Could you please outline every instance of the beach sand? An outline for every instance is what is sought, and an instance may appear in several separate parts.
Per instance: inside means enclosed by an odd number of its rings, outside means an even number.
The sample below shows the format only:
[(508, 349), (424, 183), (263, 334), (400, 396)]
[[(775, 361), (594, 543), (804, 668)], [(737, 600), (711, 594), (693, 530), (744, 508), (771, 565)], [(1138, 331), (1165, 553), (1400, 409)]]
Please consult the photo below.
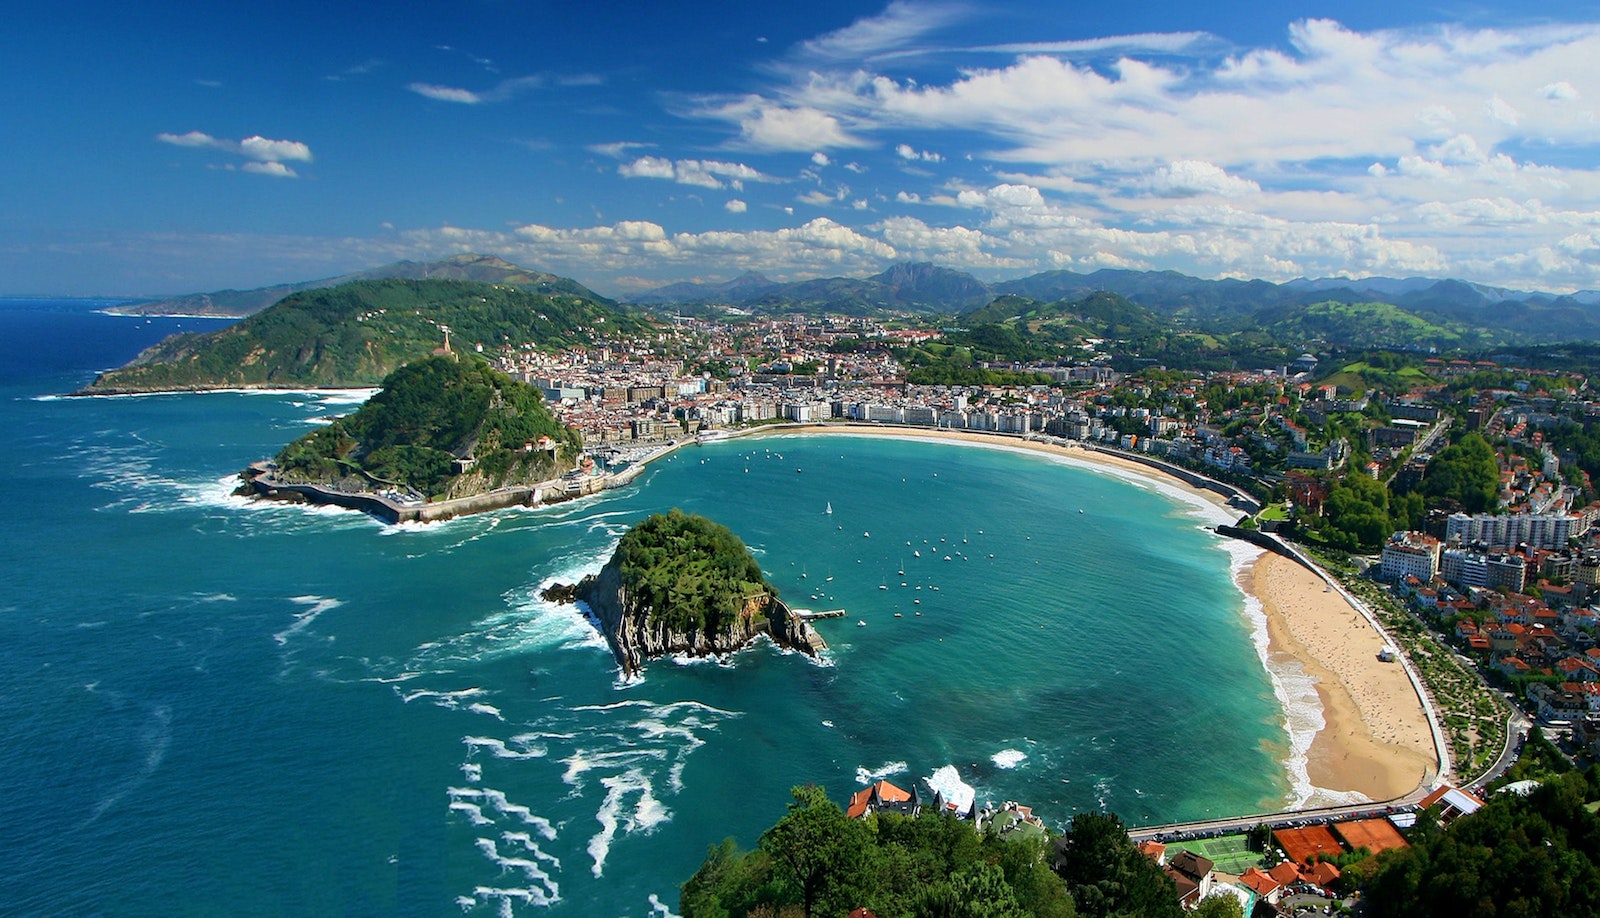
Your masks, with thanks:
[[(1326, 591), (1320, 576), (1288, 558), (1267, 551), (1238, 573), (1239, 587), (1259, 600), (1267, 621), (1269, 652), (1278, 660), (1293, 659), (1315, 682), (1325, 725), (1316, 735), (1308, 752), (1307, 771), (1311, 785), (1324, 791), (1360, 793), (1374, 802), (1404, 797), (1437, 772), (1437, 761), (1426, 713), (1401, 664), (1377, 660), (1387, 642), (1338, 592)], [(972, 432), (912, 428), (814, 425), (771, 429), (771, 434), (812, 433), (923, 438), (1023, 449), (1116, 468), (1119, 472), (1141, 476), (1204, 498), (1232, 519), (1240, 513), (1217, 492), (1195, 487), (1144, 464), (1106, 452)]]
[(1377, 802), (1404, 796), (1437, 771), (1432, 735), (1422, 704), (1399, 662), (1384, 663), (1377, 658), (1387, 642), (1338, 592), (1326, 591), (1320, 577), (1290, 559), (1267, 552), (1240, 576), (1247, 590), (1261, 602), (1268, 622), (1269, 654), (1292, 656), (1317, 682), (1316, 691), (1322, 703), (1325, 726), (1316, 736), (1309, 751), (1308, 772), (1313, 786), (1332, 791), (1356, 791)]

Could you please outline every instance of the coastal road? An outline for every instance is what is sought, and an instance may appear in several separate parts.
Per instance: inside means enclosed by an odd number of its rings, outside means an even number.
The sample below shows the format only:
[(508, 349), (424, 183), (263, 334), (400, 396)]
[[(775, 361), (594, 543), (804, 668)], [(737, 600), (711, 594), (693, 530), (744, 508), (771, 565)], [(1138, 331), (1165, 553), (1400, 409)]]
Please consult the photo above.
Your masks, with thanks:
[(1425, 788), (1419, 787), (1405, 797), (1383, 804), (1369, 803), (1251, 815), (1130, 829), (1127, 835), (1136, 843), (1148, 840), (1171, 841), (1202, 836), (1241, 834), (1263, 824), (1275, 829), (1279, 828), (1322, 823), (1342, 818), (1382, 818), (1397, 812), (1410, 811), (1429, 791)]

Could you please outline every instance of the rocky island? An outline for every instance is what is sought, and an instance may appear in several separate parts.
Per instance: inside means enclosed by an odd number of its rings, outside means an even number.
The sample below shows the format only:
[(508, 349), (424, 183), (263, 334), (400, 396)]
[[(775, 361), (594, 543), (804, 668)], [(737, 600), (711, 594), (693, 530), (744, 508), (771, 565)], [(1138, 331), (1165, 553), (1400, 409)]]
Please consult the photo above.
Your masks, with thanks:
[(733, 653), (765, 634), (780, 646), (817, 656), (827, 645), (811, 626), (791, 611), (780, 599), (743, 542), (727, 528), (701, 516), (676, 510), (651, 516), (629, 530), (604, 568), (569, 588), (556, 583), (545, 595), (557, 601), (582, 600), (597, 620), (625, 676), (637, 675), (646, 660), (674, 652), (697, 657)]
[[(602, 478), (574, 468), (581, 446), (577, 434), (557, 421), (546, 408), (539, 390), (496, 371), (475, 355), (432, 357), (400, 367), (385, 378), (381, 390), (353, 414), (291, 441), (271, 463), (259, 463), (244, 473), (246, 490), (264, 497), (338, 504), (370, 511), (391, 521), (438, 518), (523, 503), (537, 503), (582, 493), (589, 479), (603, 485)], [(421, 513), (428, 507), (442, 512)]]

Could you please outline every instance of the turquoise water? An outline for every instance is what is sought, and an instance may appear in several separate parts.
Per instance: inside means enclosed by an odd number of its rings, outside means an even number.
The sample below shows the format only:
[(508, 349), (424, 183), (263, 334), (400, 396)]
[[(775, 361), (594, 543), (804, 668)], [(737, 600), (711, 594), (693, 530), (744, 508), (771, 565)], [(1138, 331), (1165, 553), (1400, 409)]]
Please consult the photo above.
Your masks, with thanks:
[[(54, 399), (177, 325), (96, 315), (81, 302), (0, 301), (0, 495), (8, 509), (0, 621), (0, 913), (247, 913), (648, 915), (676, 908), (677, 889), (713, 843), (730, 834), (747, 846), (783, 812), (789, 786), (816, 781), (840, 801), (869, 773), (907, 784), (951, 764), (982, 799), (1024, 801), (1058, 826), (1078, 810), (1107, 807), (1134, 825), (1256, 809), (1291, 799), (1282, 708), (1262, 667), (1224, 545), (1171, 494), (1037, 456), (936, 443), (839, 436), (775, 437), (690, 447), (651, 468), (636, 486), (592, 500), (416, 527), (388, 527), (350, 512), (247, 503), (229, 496), (232, 472), (360, 400), (361, 393), (207, 394), (98, 399)], [(792, 605), (849, 612), (818, 626), (833, 648), (825, 665), (761, 646), (727, 662), (655, 661), (640, 682), (620, 683), (602, 640), (575, 611), (538, 600), (540, 587), (598, 569), (629, 524), (670, 506), (710, 515), (744, 537)]]

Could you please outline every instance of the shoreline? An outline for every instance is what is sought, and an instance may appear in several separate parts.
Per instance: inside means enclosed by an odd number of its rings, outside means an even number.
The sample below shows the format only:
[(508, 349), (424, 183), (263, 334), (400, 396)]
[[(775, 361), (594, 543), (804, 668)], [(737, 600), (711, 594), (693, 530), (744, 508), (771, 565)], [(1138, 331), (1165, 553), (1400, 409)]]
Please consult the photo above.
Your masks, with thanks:
[[(1321, 573), (1249, 542), (1229, 539), (1231, 575), (1243, 598), (1259, 656), (1282, 708), (1289, 755), (1284, 762), (1293, 795), (1286, 808), (1294, 810), (1348, 803), (1383, 803), (1409, 796), (1439, 774), (1429, 719), (1401, 663), (1381, 663), (1376, 654), (1389, 642), (1338, 592), (1327, 590)], [(764, 427), (738, 436), (827, 434), (928, 439), (1036, 453), (1139, 484), (1152, 485), (1196, 509), (1212, 524), (1232, 524), (1242, 512), (1221, 494), (1137, 461), (1109, 452), (968, 431), (812, 424)]]

